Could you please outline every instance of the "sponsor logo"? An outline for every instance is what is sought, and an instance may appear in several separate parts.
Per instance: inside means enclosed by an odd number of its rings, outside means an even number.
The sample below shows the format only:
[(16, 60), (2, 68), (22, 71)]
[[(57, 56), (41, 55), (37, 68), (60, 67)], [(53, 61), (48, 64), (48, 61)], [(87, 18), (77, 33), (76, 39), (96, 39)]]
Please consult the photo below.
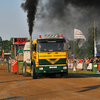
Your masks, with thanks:
[(55, 60), (51, 60), (48, 62), (53, 63), (58, 62)]

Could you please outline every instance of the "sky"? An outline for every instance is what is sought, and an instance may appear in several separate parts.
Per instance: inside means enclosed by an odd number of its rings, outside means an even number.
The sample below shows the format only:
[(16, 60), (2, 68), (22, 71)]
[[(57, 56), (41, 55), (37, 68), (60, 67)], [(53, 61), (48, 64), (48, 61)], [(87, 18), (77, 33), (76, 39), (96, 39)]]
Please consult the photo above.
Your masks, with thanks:
[[(84, 2), (88, 0), (84, 0), (82, 7), (78, 5), (79, 0), (75, 0), (78, 2), (70, 2), (74, 0), (71, 0), (50, 0), (39, 0), (39, 1), (37, 9), (36, 18), (34, 24), (32, 36), (32, 39), (38, 38), (40, 34), (43, 38), (45, 34), (56, 34), (60, 33), (67, 37), (69, 40), (73, 40), (74, 34), (74, 28), (81, 30), (87, 39), (88, 37), (88, 28), (95, 23), (94, 22), (94, 20), (98, 29), (98, 35), (100, 31), (100, 21), (99, 23), (100, 17), (100, 10), (97, 10), (99, 9), (95, 7), (100, 7), (96, 3), (95, 5), (97, 6), (93, 6), (93, 3), (87, 4), (87, 6)], [(0, 0), (0, 36), (1, 36), (3, 40), (10, 40), (11, 37), (27, 37), (29, 40), (29, 35), (27, 19), (27, 12), (23, 12), (25, 11), (21, 8), (21, 4), (25, 2), (25, 0), (9, 0), (9, 3), (8, 0)], [(98, 36), (98, 41), (99, 39), (99, 34)], [(94, 0), (90, 0), (91, 2)]]
[(22, 5), (20, 4), (24, 2), (24, 0), (8, 0), (10, 1), (6, 0), (0, 0), (0, 36), (1, 36), (3, 40), (10, 40), (11, 37), (27, 37), (29, 38), (28, 28), (27, 21), (27, 13), (24, 12), (20, 6)]
[[(2, 40), (10, 40), (11, 37), (15, 37), (14, 38), (18, 37), (22, 38), (21, 37), (29, 38), (28, 39), (30, 38), (27, 20), (27, 12), (23, 12), (25, 11), (21, 8), (21, 4), (26, 2), (24, 1), (26, 0), (9, 0), (9, 3), (8, 0), (0, 0), (0, 37), (2, 37)], [(38, 26), (34, 25), (32, 36), (32, 40), (33, 39), (40, 37), (38, 36), (41, 35), (41, 32), (38, 32)], [(45, 5), (45, 0), (43, 0), (42, 1)], [(36, 21), (39, 25), (39, 21), (38, 23), (36, 19), (35, 23), (36, 25)], [(42, 34), (43, 36), (45, 35), (43, 34)], [(39, 10), (39, 7), (38, 8)]]

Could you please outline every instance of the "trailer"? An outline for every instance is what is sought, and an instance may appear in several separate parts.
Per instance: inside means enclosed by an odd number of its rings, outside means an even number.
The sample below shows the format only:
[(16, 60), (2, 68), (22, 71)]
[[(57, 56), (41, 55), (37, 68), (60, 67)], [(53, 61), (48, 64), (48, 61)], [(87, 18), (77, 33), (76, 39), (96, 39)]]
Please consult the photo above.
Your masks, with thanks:
[(24, 45), (23, 55), (24, 53), (23, 64), (23, 76), (27, 76), (30, 75), (31, 71), (31, 64), (30, 51), (30, 42), (26, 42), (25, 47)]

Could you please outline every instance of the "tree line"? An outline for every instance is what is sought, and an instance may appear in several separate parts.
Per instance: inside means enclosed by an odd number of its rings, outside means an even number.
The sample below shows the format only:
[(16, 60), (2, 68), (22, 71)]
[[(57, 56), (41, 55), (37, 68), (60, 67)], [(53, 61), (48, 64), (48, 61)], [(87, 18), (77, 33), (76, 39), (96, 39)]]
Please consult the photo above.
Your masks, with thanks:
[(13, 38), (10, 38), (10, 40), (2, 40), (2, 37), (0, 37), (0, 55), (2, 55), (2, 51), (4, 48), (4, 52), (7, 53), (11, 52), (11, 48), (13, 47), (11, 47), (13, 43)]

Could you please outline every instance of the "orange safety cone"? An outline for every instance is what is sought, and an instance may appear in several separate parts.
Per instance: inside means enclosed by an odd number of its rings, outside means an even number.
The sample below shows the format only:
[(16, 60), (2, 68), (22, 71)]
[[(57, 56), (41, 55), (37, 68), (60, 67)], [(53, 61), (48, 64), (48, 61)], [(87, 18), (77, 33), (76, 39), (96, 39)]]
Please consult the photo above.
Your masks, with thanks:
[(97, 69), (97, 75), (99, 75), (99, 69)]

